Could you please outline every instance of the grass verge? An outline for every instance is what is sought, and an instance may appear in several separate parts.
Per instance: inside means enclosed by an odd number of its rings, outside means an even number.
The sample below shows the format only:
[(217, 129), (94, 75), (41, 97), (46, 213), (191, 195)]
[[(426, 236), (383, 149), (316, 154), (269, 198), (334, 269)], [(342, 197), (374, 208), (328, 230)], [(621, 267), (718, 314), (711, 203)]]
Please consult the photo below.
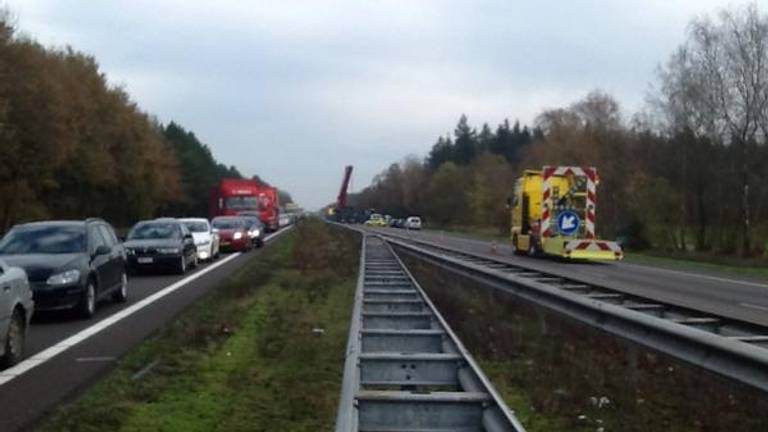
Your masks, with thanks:
[(74, 402), (62, 407), (39, 427), (44, 431), (317, 431), (332, 428), (340, 388), (348, 326), (353, 302), (359, 240), (353, 235), (340, 235), (320, 221), (306, 221), (251, 261), (218, 288), (200, 300), (168, 326), (124, 358), (116, 369)]

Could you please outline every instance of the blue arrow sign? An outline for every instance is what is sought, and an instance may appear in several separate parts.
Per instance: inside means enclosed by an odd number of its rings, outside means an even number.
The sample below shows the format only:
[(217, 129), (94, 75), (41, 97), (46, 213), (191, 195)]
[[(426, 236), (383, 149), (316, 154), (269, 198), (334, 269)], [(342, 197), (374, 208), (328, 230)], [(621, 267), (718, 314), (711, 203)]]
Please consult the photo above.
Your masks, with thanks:
[(559, 213), (557, 219), (557, 223), (558, 229), (561, 234), (565, 236), (571, 236), (577, 232), (580, 224), (580, 220), (578, 216), (575, 212), (568, 210)]

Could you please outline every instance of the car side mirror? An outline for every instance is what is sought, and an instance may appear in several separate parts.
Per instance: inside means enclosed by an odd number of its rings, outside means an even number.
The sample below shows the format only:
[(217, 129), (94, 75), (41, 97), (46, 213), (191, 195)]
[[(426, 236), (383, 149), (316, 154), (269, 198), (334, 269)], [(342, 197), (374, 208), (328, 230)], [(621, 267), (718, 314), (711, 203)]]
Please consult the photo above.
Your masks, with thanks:
[(112, 249), (108, 246), (104, 245), (99, 245), (96, 249), (94, 253), (95, 256), (105, 255), (110, 253)]
[(212, 228), (211, 232), (214, 234), (219, 234), (219, 229), (217, 228)]
[(193, 237), (191, 233), (188, 233), (184, 235), (184, 239), (193, 239)]

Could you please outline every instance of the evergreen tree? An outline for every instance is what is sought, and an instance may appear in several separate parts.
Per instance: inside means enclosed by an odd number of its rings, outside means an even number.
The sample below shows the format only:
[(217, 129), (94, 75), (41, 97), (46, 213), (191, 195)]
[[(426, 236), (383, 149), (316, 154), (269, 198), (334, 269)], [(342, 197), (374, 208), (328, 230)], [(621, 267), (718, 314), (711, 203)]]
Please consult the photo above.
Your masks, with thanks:
[(484, 123), (478, 136), (478, 145), (476, 154), (480, 154), (484, 152), (490, 151), (494, 144), (496, 138), (493, 132), (487, 123)]
[(477, 152), (478, 144), (476, 131), (469, 126), (466, 115), (462, 114), (454, 132), (455, 142), (454, 146), (455, 146), (453, 161), (460, 165), (467, 165), (473, 160)]

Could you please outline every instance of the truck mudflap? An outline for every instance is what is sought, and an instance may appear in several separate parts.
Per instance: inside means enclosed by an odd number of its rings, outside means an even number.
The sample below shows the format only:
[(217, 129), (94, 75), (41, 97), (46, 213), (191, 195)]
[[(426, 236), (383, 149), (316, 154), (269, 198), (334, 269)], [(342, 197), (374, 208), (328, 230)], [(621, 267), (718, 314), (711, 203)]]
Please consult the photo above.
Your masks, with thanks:
[(570, 240), (559, 238), (546, 238), (544, 246), (544, 252), (548, 254), (571, 259), (608, 260), (622, 260), (624, 256), (622, 249), (616, 242), (603, 240), (591, 239), (576, 239)]

